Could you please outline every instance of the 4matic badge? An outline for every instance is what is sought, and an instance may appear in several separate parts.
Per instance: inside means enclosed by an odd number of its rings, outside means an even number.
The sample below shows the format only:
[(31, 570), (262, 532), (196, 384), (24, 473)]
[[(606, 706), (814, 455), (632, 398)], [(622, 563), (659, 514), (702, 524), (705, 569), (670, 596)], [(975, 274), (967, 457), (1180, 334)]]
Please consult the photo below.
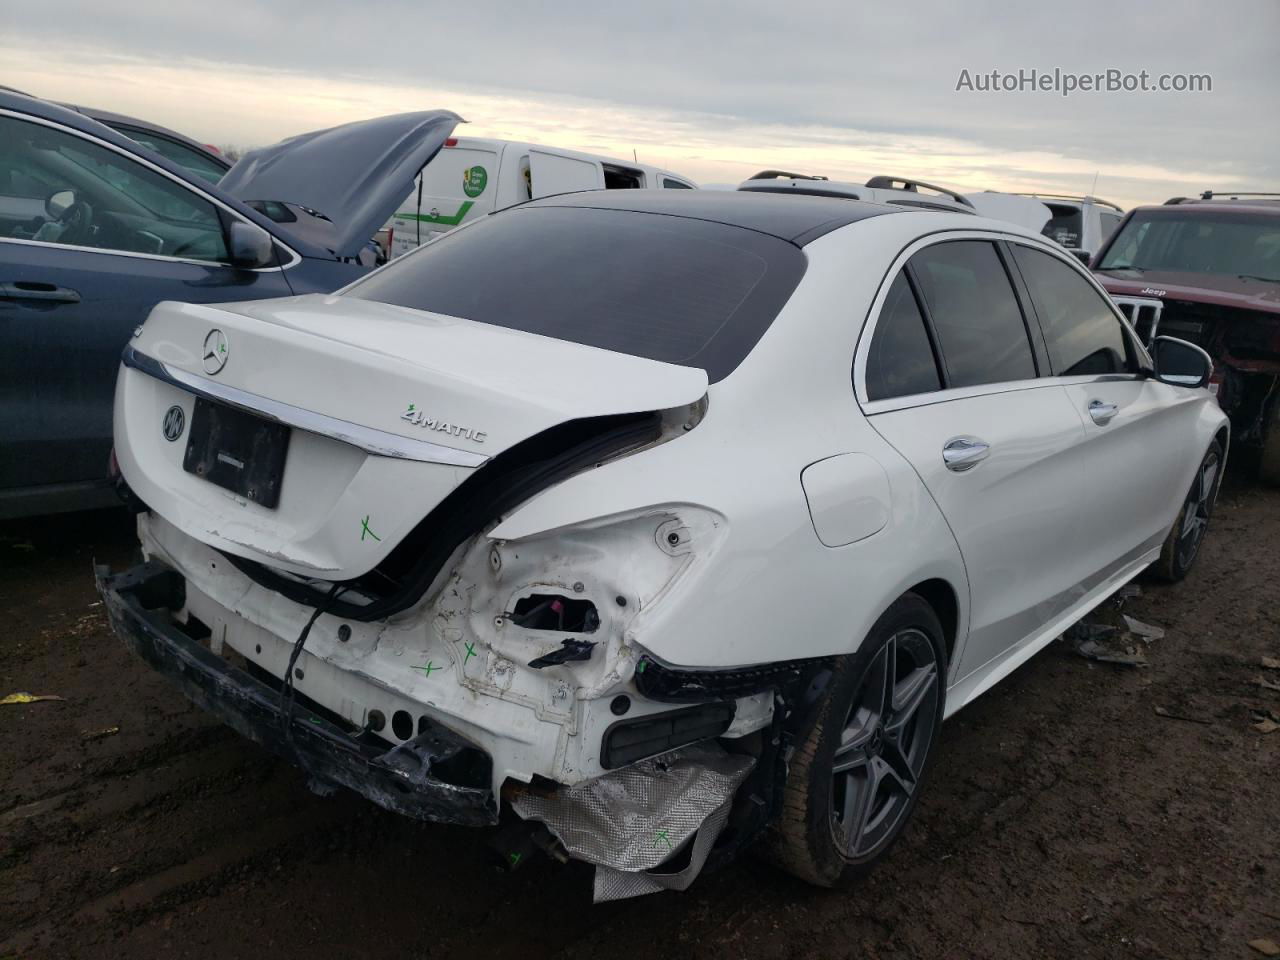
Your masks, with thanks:
[(411, 403), (405, 412), (401, 415), (401, 419), (416, 425), (479, 443), (483, 443), (487, 437), (487, 433), (428, 416)]

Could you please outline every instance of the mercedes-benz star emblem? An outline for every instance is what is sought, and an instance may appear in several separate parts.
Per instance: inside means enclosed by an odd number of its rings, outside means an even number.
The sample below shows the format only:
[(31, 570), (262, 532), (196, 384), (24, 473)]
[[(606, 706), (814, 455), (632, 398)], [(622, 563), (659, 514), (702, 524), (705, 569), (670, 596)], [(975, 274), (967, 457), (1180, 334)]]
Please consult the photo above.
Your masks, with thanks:
[(228, 340), (226, 334), (219, 329), (215, 328), (210, 330), (205, 339), (204, 344), (203, 365), (206, 372), (210, 375), (216, 375), (222, 370), (228, 360)]
[(177, 405), (173, 405), (167, 411), (163, 419), (162, 426), (163, 436), (170, 442), (175, 441), (183, 434), (185, 419), (183, 408)]

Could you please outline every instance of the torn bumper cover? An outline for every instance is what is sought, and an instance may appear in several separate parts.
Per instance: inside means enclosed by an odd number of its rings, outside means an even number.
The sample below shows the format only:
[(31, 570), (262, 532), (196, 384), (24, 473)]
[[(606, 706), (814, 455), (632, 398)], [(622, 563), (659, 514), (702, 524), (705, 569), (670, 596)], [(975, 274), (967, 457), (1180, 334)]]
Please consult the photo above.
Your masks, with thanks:
[(182, 607), (186, 583), (180, 574), (162, 564), (150, 562), (113, 576), (105, 566), (96, 567), (96, 579), (114, 630), (150, 666), (174, 682), (190, 700), (243, 735), (307, 772), (316, 788), (346, 787), (388, 810), (419, 820), (477, 826), (497, 823), (497, 802), (490, 787), (456, 785), (434, 776), (432, 768), (476, 747), (448, 730), (434, 724), (413, 739), (391, 749), (358, 738), (305, 708), (296, 709), (286, 725), (277, 692), (186, 635), (169, 612)]

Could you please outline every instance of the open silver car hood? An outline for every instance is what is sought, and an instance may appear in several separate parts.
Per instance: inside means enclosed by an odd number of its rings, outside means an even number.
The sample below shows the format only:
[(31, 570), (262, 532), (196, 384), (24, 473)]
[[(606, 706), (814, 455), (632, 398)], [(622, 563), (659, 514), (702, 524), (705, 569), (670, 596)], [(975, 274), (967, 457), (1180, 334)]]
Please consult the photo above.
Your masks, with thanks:
[(331, 220), (335, 226), (333, 254), (341, 258), (355, 258), (413, 189), (415, 177), (435, 156), (462, 118), (450, 111), (440, 110), (391, 115), (298, 135), (277, 144), (248, 152), (223, 177), (218, 186), (243, 201), (279, 201), (315, 209)]

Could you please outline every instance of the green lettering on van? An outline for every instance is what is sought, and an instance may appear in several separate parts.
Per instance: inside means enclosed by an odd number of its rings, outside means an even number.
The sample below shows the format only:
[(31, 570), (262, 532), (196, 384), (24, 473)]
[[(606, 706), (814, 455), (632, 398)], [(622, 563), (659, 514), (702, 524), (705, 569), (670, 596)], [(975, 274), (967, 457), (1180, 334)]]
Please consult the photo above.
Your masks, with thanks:
[(455, 226), (459, 224), (474, 205), (474, 201), (464, 201), (460, 206), (455, 214), (449, 215), (440, 214), (436, 215), (420, 214), (405, 212), (399, 212), (395, 214), (396, 218), (425, 223), (432, 223), (450, 226)]

